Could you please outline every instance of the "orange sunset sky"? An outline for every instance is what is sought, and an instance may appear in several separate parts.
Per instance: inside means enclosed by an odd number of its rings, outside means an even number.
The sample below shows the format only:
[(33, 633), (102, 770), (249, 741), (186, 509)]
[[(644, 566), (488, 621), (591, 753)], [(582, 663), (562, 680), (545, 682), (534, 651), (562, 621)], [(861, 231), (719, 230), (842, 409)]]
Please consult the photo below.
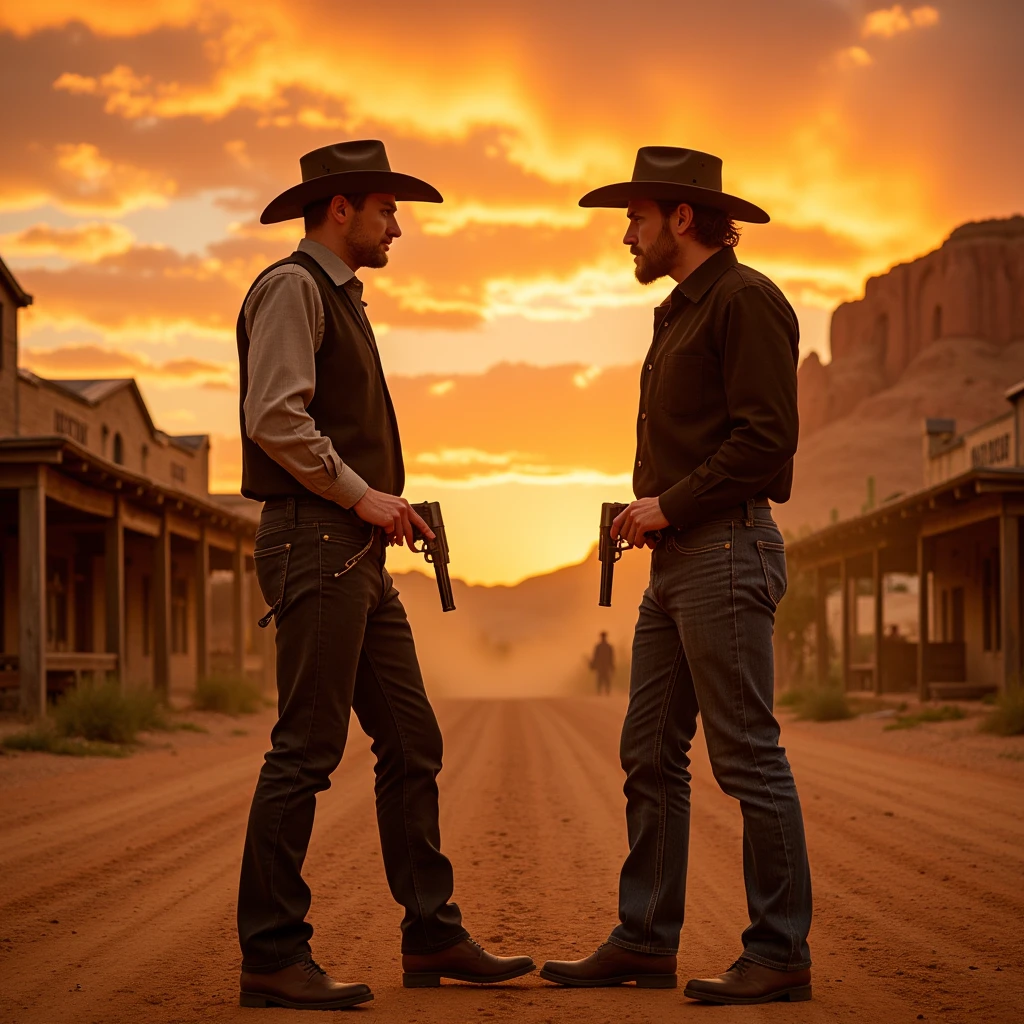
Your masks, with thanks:
[(258, 213), (275, 194), (297, 180), (300, 154), (345, 137), (384, 139), (394, 168), (425, 177), (445, 194), (443, 206), (403, 204), (398, 215), (404, 231), (385, 270), (361, 273), (403, 430), (411, 500), (439, 499), (449, 524), (454, 574), (472, 582), (509, 582), (582, 559), (595, 540), (600, 501), (629, 498), (638, 364), (649, 341), (651, 313), (672, 282), (640, 287), (622, 239), (623, 212), (579, 210), (576, 200), (590, 187), (629, 177), (638, 145), (669, 144), (708, 150), (725, 160), (725, 187), (767, 208), (772, 224), (745, 227), (739, 257), (776, 278), (801, 316), (804, 351), (828, 356), (828, 319), (836, 303), (860, 294), (865, 277), (935, 247), (958, 223), (1022, 210), (1024, 5), (1014, 0), (949, 0), (884, 7), (845, 0), (735, 0), (731, 3), (339, 3), (161, 0), (139, 3), (0, 0), (0, 253), (36, 300), (21, 318), (22, 364), (47, 377), (136, 377), (159, 425), (171, 433), (211, 433), (214, 490), (237, 490), (239, 474), (234, 324), (240, 299), (258, 270), (289, 252), (302, 233), (298, 223), (261, 228)]

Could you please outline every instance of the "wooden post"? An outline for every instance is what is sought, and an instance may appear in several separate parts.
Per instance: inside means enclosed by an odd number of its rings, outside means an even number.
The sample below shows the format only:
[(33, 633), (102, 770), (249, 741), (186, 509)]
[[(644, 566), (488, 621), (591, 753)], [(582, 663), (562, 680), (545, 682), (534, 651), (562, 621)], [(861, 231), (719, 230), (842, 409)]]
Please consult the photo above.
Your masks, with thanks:
[(125, 563), (124, 531), (121, 513), (121, 501), (117, 498), (113, 516), (106, 522), (105, 533), (104, 581), (105, 585), (105, 650), (116, 655), (116, 672), (121, 689), (125, 689), (127, 668), (125, 653)]
[(155, 690), (167, 699), (170, 688), (171, 594), (171, 536), (167, 516), (165, 511), (161, 517), (161, 532), (154, 540), (153, 588), (154, 621), (153, 644), (153, 683)]
[(19, 488), (19, 665), (21, 710), (35, 717), (45, 716), (47, 691), (46, 678), (46, 501), (45, 477), (40, 467), (34, 483)]
[(1008, 514), (1004, 511), (1000, 518), (1000, 581), (1001, 633), (1003, 662), (1002, 687), (1005, 692), (1022, 686), (1022, 644), (1021, 640), (1022, 618), (1021, 573), (1021, 517)]
[(919, 534), (917, 542), (917, 560), (919, 583), (919, 600), (918, 605), (919, 627), (919, 637), (917, 655), (917, 678), (919, 699), (927, 701), (929, 695), (926, 677), (926, 654), (929, 638), (928, 573), (930, 569), (930, 548), (928, 540)]
[(840, 562), (841, 620), (841, 681), (844, 692), (848, 692), (850, 688), (850, 635), (851, 631), (850, 586), (850, 578), (848, 572), (848, 563), (845, 555)]
[(209, 676), (210, 672), (210, 624), (209, 614), (210, 560), (207, 528), (205, 524), (201, 529), (200, 537), (197, 542), (196, 561), (196, 664), (197, 682)]
[(829, 669), (830, 665), (827, 613), (827, 578), (824, 566), (818, 566), (816, 572), (816, 605), (817, 681), (819, 688), (825, 688), (828, 684)]
[(232, 622), (233, 628), (233, 670), (241, 677), (245, 671), (244, 593), (245, 571), (245, 555), (240, 535), (236, 540), (233, 558), (234, 579), (233, 584)]
[(881, 548), (875, 548), (872, 553), (872, 566), (874, 593), (874, 693), (879, 696), (883, 691), (883, 681), (882, 677), (883, 667), (884, 614), (883, 603), (884, 592), (881, 562)]

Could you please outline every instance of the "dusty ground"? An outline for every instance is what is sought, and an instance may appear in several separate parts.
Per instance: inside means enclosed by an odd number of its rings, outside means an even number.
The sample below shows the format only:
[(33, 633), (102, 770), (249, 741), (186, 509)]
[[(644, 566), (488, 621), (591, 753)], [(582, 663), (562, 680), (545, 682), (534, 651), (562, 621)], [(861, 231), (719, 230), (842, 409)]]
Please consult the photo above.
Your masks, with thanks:
[[(320, 808), (308, 865), (318, 957), (341, 977), (371, 983), (377, 999), (351, 1014), (365, 1020), (436, 1024), (487, 1019), (603, 1022), (693, 1019), (872, 1022), (1024, 1020), (1024, 845), (1024, 742), (976, 737), (960, 722), (884, 734), (881, 719), (822, 725), (787, 723), (784, 733), (805, 805), (816, 897), (813, 1003), (710, 1010), (684, 1000), (680, 991), (557, 989), (534, 977), (492, 991), (450, 984), (440, 991), (402, 989), (396, 932), (400, 916), (385, 887), (374, 824), (368, 744), (358, 733)], [(238, 1008), (233, 916), (237, 866), (247, 807), (270, 722), (266, 715), (237, 722), (208, 718), (212, 735), (173, 734), (171, 741), (119, 762), (26, 754), (0, 757), (0, 1021), (11, 1023), (256, 1020), (257, 1011)], [(614, 923), (617, 868), (624, 852), (623, 802), (616, 747), (623, 702), (585, 698), (543, 701), (452, 701), (438, 703), (448, 751), (442, 782), (443, 836), (456, 867), (457, 895), (474, 935), (498, 952), (530, 952), (536, 960), (589, 953)], [(694, 769), (694, 818), (688, 914), (680, 960), (680, 975), (716, 972), (731, 963), (744, 922), (738, 809), (718, 791), (701, 748)], [(273, 1021), (293, 1019), (292, 1010), (271, 1013)]]

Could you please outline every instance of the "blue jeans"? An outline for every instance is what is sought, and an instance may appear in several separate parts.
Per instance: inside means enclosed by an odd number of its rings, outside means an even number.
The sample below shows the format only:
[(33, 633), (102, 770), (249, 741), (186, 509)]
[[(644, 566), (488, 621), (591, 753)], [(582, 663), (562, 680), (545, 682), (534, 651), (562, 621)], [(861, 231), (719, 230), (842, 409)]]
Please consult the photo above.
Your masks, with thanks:
[(624, 948), (654, 954), (675, 954), (684, 917), (690, 811), (689, 751), (700, 712), (713, 773), (722, 790), (739, 801), (743, 819), (743, 865), (750, 926), (743, 932), (744, 957), (775, 969), (798, 970), (811, 965), (807, 941), (812, 911), (811, 885), (800, 803), (773, 710), (774, 675), (772, 637), (776, 607), (787, 586), (784, 542), (768, 508), (758, 508), (748, 517), (720, 518), (686, 531), (667, 531), (653, 552), (650, 583), (640, 607), (633, 648), (629, 703), (621, 739), (630, 850), (620, 874), (619, 921), (609, 940)]

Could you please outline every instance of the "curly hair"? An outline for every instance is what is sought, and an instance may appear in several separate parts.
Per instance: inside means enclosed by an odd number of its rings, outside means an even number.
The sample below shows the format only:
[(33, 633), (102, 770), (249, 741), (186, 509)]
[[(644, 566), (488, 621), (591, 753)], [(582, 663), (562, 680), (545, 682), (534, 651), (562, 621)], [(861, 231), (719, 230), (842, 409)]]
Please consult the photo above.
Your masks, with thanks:
[[(739, 230), (732, 218), (724, 211), (711, 207), (700, 205), (689, 204), (693, 212), (693, 221), (689, 230), (700, 244), (709, 248), (735, 247), (740, 239)], [(676, 200), (663, 200), (657, 202), (664, 218), (671, 216), (682, 203)]]

